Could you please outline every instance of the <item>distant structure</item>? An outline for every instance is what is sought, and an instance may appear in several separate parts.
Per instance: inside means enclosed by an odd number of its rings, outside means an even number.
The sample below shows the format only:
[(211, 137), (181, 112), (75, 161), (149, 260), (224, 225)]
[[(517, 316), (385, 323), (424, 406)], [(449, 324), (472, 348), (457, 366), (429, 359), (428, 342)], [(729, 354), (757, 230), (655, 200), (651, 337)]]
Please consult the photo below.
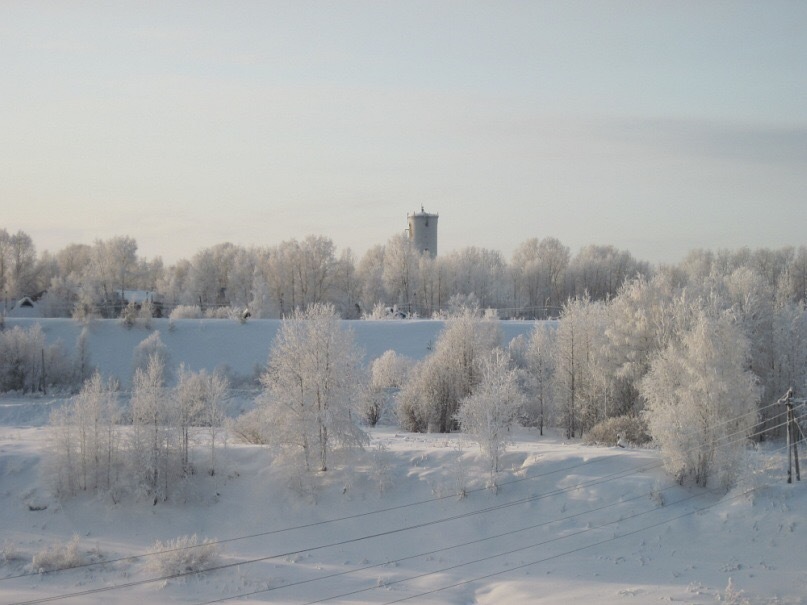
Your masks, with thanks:
[(417, 250), (423, 253), (427, 253), (431, 258), (437, 257), (437, 225), (439, 214), (426, 213), (421, 206), (421, 211), (412, 213), (407, 215), (409, 239)]

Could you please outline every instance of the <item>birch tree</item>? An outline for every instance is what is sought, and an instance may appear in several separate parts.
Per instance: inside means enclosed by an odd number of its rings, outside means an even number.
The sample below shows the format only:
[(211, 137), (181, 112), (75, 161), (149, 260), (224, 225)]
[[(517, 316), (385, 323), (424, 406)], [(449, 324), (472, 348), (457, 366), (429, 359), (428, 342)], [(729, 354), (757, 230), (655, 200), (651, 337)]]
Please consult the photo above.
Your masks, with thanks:
[(508, 444), (511, 428), (515, 423), (520, 410), (524, 402), (524, 397), (519, 387), (517, 373), (511, 364), (509, 355), (501, 349), (497, 349), (481, 363), (482, 373), (481, 382), (472, 394), (462, 400), (456, 416), (462, 430), (477, 442), (482, 452), (489, 460), (491, 474), (498, 472), (500, 457)]
[(295, 310), (290, 317), (284, 319), (270, 353), (268, 369), (261, 378), (264, 391), (261, 397), (261, 404), (267, 407), (265, 416), (272, 424), (267, 430), (272, 441), (279, 446), (301, 452), (305, 470), (327, 471), (328, 457), (332, 449), (339, 446), (361, 446), (367, 442), (367, 435), (356, 425), (357, 415), (353, 411), (363, 392), (359, 366), (360, 356), (351, 333), (341, 328), (333, 306), (326, 304), (315, 304), (305, 311)]
[(730, 313), (723, 312), (716, 316), (701, 311), (692, 328), (678, 341), (674, 341), (653, 361), (646, 377), (642, 380), (640, 390), (647, 402), (646, 419), (651, 436), (660, 445), (666, 469), (681, 482), (691, 479), (698, 485), (705, 486), (714, 483), (727, 487), (735, 481), (746, 443), (745, 438), (751, 435), (756, 424), (756, 405), (760, 396), (755, 377), (748, 368), (749, 356), (749, 342)]

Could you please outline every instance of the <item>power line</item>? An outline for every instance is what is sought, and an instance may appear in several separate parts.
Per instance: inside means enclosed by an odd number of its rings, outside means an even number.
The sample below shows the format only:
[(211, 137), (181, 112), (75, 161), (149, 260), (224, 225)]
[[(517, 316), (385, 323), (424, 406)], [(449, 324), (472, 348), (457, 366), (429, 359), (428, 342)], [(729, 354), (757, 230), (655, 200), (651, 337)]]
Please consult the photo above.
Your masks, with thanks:
[[(460, 547), (482, 542), (517, 533), (595, 512), (642, 498), (655, 492), (660, 493), (677, 487), (674, 485), (660, 490), (656, 490), (610, 504), (587, 510), (582, 512), (499, 534), (461, 544), (443, 548), (381, 563), (367, 566), (352, 570), (283, 585), (267, 589), (244, 593), (206, 602), (200, 605), (209, 605), (234, 599), (272, 591), (322, 580), (351, 574), (381, 566), (423, 556), (429, 555)], [(432, 573), (437, 573), (458, 567), (508, 554), (536, 546), (541, 545), (586, 532), (577, 532), (571, 534), (526, 547), (448, 568)], [(315, 601), (305, 604), (308, 605), (372, 590), (379, 587), (373, 587)], [(570, 490), (559, 490), (559, 492), (574, 491), (578, 489), (609, 482), (619, 477), (612, 477), (606, 480), (594, 482), (584, 485), (573, 486)], [(674, 505), (686, 500), (712, 493), (718, 490), (710, 490), (669, 504)], [(657, 509), (630, 516), (605, 525), (616, 523)], [(384, 584), (386, 586), (423, 576), (414, 576), (414, 577)], [(658, 463), (647, 467), (647, 470), (660, 467), (664, 463)], [(630, 476), (635, 473), (631, 472), (623, 476)], [(644, 469), (639, 468), (634, 472), (639, 472)], [(547, 495), (559, 495), (556, 493)], [(600, 527), (586, 530), (597, 529)]]
[[(203, 545), (188, 546), (157, 552), (130, 556), (98, 562), (88, 563), (68, 568), (61, 568), (37, 573), (33, 572), (2, 578), (0, 581), (34, 575), (40, 575), (44, 573), (54, 573), (124, 561), (130, 561), (151, 556), (157, 556), (167, 553), (187, 550), (213, 544), (217, 544), (236, 541), (321, 525), (370, 515), (441, 500), (452, 496), (444, 496), (368, 512), (324, 521), (249, 535), (220, 540), (210, 541)], [(609, 458), (599, 458), (594, 460), (541, 474), (512, 480), (505, 482), (499, 485), (506, 485), (570, 470), (589, 464), (606, 460)], [(471, 493), (484, 490), (488, 488), (476, 488), (467, 492)], [(741, 418), (742, 415), (733, 420)], [(751, 434), (748, 438), (755, 436)]]
[[(569, 492), (585, 487), (589, 487), (632, 475), (636, 473), (660, 467), (664, 464), (659, 462), (631, 469), (615, 472), (595, 480), (580, 483), (574, 486), (489, 507), (423, 523), (360, 537), (298, 550), (237, 562), (216, 566), (201, 570), (185, 572), (110, 586), (23, 602), (17, 605), (32, 605), (36, 603), (44, 603), (73, 597), (82, 596), (142, 585), (226, 569), (273, 559), (295, 555), (322, 549), (354, 543), (368, 539), (377, 538), (477, 515)], [(124, 559), (134, 559), (142, 556), (125, 557)], [(150, 555), (157, 555), (162, 553), (150, 553)], [(554, 471), (546, 474), (552, 474), (560, 471)], [(237, 595), (230, 598), (236, 598), (243, 595)], [(748, 439), (744, 436), (742, 440)], [(604, 460), (609, 458), (597, 459)], [(310, 524), (317, 525), (322, 523)]]
[[(497, 539), (505, 536), (522, 533), (526, 531), (582, 516), (617, 506), (652, 495), (653, 491), (630, 498), (577, 513), (554, 519), (474, 540), (408, 556), (354, 569), (282, 585), (267, 589), (250, 592), (206, 602), (199, 605), (207, 605), (267, 592), (352, 574), (387, 565), (395, 564), (412, 559), (435, 554)], [(656, 491), (660, 493), (678, 487), (676, 484)]]
[[(580, 483), (571, 487), (481, 509), (423, 523), (324, 545), (277, 554), (241, 562), (217, 566), (202, 570), (170, 575), (75, 593), (59, 595), (25, 603), (42, 603), (76, 596), (80, 596), (184, 577), (188, 575), (196, 575), (247, 564), (348, 544), (429, 526), (494, 511), (524, 503), (562, 494), (566, 492), (607, 482), (615, 479), (662, 466), (662, 462), (623, 471), (618, 471), (592, 481)], [(262, 536), (356, 518), (430, 502), (438, 501), (453, 496), (445, 496), (417, 502), (309, 524), (213, 542), (220, 543)], [(504, 484), (511, 484), (574, 469), (589, 464), (606, 460), (614, 456), (605, 457), (534, 476), (516, 479)], [(155, 556), (164, 553), (148, 553), (143, 555), (139, 555), (85, 565), (86, 568), (91, 565), (108, 564), (116, 561), (133, 560), (149, 556)], [(11, 579), (36, 574), (22, 574), (3, 579)], [(481, 491), (487, 488), (478, 488), (469, 492)], [(755, 435), (741, 437), (743, 441)], [(192, 547), (186, 547), (173, 550), (185, 550)], [(53, 571), (66, 571), (62, 569)]]
[[(580, 483), (574, 486), (550, 492), (455, 515), (443, 518), (354, 538), (347, 539), (317, 546), (274, 554), (248, 560), (219, 565), (201, 570), (182, 572), (136, 581), (66, 594), (52, 596), (18, 603), (17, 605), (31, 605), (104, 592), (137, 586), (241, 566), (333, 547), (343, 546), (354, 543), (436, 525), (494, 511), (561, 494), (581, 488), (599, 484), (609, 480), (601, 478), (593, 481)], [(656, 468), (661, 465), (657, 463), (641, 468), (623, 470), (605, 476), (614, 479), (617, 475), (624, 476), (629, 476), (642, 470)], [(124, 559), (140, 558), (136, 556)], [(161, 553), (150, 553), (153, 555)]]
[[(547, 557), (512, 567), (507, 569), (462, 581), (451, 585), (386, 602), (382, 605), (390, 605), (432, 594), (478, 581), (501, 575), (510, 572), (515, 571), (582, 551), (646, 531), (701, 512), (707, 510), (727, 501), (722, 499), (721, 501), (687, 512), (666, 520), (634, 530), (629, 531), (620, 535), (572, 549), (563, 553)], [(740, 494), (730, 497), (728, 501), (744, 497), (761, 488), (761, 486), (747, 490)], [(415, 579), (453, 569), (446, 568), (432, 573), (412, 577), (408, 579)], [(577, 533), (583, 533), (604, 527), (620, 521), (615, 522), (605, 524), (596, 528), (583, 530)], [(330, 599), (324, 599), (319, 601), (315, 601), (305, 604), (310, 605)], [(467, 563), (470, 564), (486, 560), (487, 558)], [(639, 516), (645, 513), (630, 516), (628, 519)], [(344, 595), (340, 595), (332, 598), (338, 598)], [(391, 582), (386, 585), (394, 584)]]
[[(49, 575), (69, 571), (150, 557), (168, 553), (189, 550), (211, 545), (221, 544), (273, 535), (321, 526), (344, 521), (356, 519), (436, 502), (457, 497), (454, 493), (413, 502), (335, 518), (247, 535), (209, 541), (205, 544), (181, 547), (157, 552), (146, 553), (78, 565), (72, 567), (60, 568), (38, 572), (31, 572), (0, 578), (0, 582), (13, 579), (39, 575)], [(537, 479), (563, 472), (567, 472), (588, 465), (606, 461), (619, 455), (615, 454), (611, 456), (593, 459), (581, 463), (531, 476), (517, 478), (499, 483), (500, 487)], [(467, 494), (488, 490), (487, 486), (466, 490)], [(300, 554), (296, 552), (288, 554)], [(276, 557), (285, 556), (281, 554)]]

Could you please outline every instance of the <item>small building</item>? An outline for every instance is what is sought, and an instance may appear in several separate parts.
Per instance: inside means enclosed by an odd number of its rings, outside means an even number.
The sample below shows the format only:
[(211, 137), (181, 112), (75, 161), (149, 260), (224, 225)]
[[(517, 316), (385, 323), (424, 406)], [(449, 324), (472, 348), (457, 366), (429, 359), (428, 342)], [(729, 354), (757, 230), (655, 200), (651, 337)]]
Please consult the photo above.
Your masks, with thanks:
[(7, 317), (26, 318), (36, 318), (41, 317), (41, 312), (38, 308), (38, 303), (28, 296), (24, 296), (16, 302), (12, 308), (8, 312)]

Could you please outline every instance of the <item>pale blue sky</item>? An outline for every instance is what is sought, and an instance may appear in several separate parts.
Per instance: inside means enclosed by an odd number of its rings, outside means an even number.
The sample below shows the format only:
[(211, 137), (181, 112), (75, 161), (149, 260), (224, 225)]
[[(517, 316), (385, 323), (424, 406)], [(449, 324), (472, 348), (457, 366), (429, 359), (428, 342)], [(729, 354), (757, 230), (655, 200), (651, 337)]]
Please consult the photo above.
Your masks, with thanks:
[(501, 250), (508, 258), (517, 244), (531, 237), (555, 236), (575, 251), (587, 244), (613, 244), (651, 262), (677, 262), (692, 248), (780, 247), (807, 243), (807, 1), (467, 2), (350, 2), (13, 2), (0, 2), (0, 228), (29, 232), (40, 250), (120, 235), (135, 237), (141, 255), (173, 261), (225, 240), (244, 245), (269, 245), (311, 234), (324, 235), (359, 254), (406, 228), (406, 214), (421, 207), (439, 214), (440, 253), (472, 245)]

